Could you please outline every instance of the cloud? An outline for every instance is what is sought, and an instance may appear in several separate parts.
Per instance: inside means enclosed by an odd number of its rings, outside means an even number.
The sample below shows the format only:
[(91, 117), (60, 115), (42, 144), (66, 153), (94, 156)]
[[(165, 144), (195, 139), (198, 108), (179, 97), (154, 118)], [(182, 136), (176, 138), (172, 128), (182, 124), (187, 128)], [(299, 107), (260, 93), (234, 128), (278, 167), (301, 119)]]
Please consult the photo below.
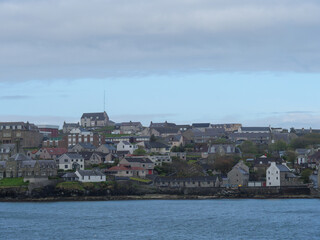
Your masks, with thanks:
[(320, 5), (319, 1), (313, 0), (300, 1), (296, 0), (274, 0), (266, 1), (246, 0), (242, 1), (234, 0), (227, 1), (217, 0), (156, 0), (152, 1), (142, 0), (94, 0), (90, 1), (78, 0), (52, 0), (42, 1), (38, 0), (14, 1), (0, 1), (0, 22), (5, 23), (0, 25), (0, 81), (17, 81), (33, 79), (50, 79), (102, 78), (114, 76), (160, 73), (167, 73), (173, 71), (198, 71), (202, 70), (221, 71), (283, 71), (320, 72), (319, 55), (320, 47), (319, 43)]
[(0, 96), (0, 100), (22, 100), (31, 98), (31, 96), (25, 95), (8, 95), (6, 96)]

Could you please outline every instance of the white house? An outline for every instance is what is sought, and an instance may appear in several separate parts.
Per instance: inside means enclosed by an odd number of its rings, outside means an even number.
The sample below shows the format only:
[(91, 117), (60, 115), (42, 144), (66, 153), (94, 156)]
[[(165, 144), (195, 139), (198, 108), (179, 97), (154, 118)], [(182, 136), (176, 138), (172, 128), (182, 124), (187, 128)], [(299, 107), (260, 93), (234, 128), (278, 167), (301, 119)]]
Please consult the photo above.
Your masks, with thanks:
[(57, 162), (59, 169), (68, 170), (74, 170), (78, 169), (83, 170), (84, 168), (84, 159), (80, 154), (74, 153), (65, 153), (58, 158)]
[(106, 176), (104, 174), (97, 170), (78, 170), (74, 173), (77, 175), (79, 181), (82, 182), (102, 182), (106, 181)]
[(266, 183), (267, 187), (282, 186), (288, 186), (299, 185), (298, 177), (294, 175), (286, 165), (285, 163), (283, 164), (276, 164), (275, 162), (271, 162), (271, 163), (270, 167), (266, 170)]
[(130, 154), (134, 154), (133, 153), (138, 147), (135, 145), (134, 145), (127, 141), (120, 141), (117, 145), (117, 151), (129, 151)]

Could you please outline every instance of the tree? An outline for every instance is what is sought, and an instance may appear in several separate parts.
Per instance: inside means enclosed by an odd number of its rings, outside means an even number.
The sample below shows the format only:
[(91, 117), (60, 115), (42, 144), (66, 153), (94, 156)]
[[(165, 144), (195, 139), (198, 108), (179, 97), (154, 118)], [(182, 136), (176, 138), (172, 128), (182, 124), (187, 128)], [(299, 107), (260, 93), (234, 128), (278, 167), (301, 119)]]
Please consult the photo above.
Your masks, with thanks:
[(275, 143), (269, 145), (269, 150), (272, 152), (278, 152), (287, 150), (288, 147), (286, 142), (282, 140), (278, 140), (280, 141), (276, 141)]
[(284, 159), (292, 164), (292, 166), (294, 166), (297, 156), (297, 154), (293, 151), (287, 151), (285, 156)]
[(304, 169), (301, 174), (301, 179), (302, 179), (304, 183), (310, 183), (310, 177), (312, 173), (312, 170), (310, 169)]
[(139, 156), (143, 155), (146, 155), (147, 154), (145, 150), (144, 148), (143, 150), (143, 148), (139, 146), (139, 148), (134, 151), (133, 154), (134, 155), (141, 155)]
[(243, 142), (240, 146), (240, 150), (241, 148), (242, 153), (247, 154), (257, 154), (258, 152), (257, 145), (250, 141), (247, 141)]
[(238, 161), (234, 158), (229, 156), (224, 156), (222, 157), (217, 157), (214, 162), (213, 166), (215, 170), (219, 170), (220, 171), (224, 174), (227, 174), (237, 162)]

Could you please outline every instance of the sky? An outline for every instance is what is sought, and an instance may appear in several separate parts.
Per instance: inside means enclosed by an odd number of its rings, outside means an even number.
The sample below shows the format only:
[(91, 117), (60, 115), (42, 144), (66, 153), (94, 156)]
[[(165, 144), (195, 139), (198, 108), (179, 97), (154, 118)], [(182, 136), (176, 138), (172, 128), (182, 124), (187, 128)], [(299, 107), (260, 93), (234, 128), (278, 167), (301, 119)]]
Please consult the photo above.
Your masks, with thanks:
[(208, 122), (215, 123), (241, 123), (246, 126), (303, 127), (320, 128), (319, 90), (320, 86), (320, 2), (316, 0), (268, 0), (227, 0), (93, 0), (89, 1), (75, 0), (0, 0), (0, 121), (27, 121), (39, 124), (51, 124), (62, 125), (63, 121), (78, 122), (83, 112), (97, 112), (106, 110), (111, 120), (116, 122), (129, 121), (140, 121), (146, 125), (152, 122), (169, 121), (179, 123)]

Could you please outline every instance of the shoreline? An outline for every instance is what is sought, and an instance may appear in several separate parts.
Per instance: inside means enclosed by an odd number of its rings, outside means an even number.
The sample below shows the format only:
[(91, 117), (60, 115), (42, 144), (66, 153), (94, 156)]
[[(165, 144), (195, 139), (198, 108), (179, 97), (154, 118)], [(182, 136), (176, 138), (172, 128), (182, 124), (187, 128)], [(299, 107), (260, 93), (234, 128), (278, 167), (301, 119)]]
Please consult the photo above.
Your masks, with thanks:
[(147, 194), (145, 195), (134, 195), (112, 196), (95, 196), (73, 197), (56, 197), (34, 198), (0, 198), (0, 202), (68, 202), (75, 201), (73, 202), (80, 201), (121, 201), (144, 200), (224, 200), (228, 199), (232, 200), (251, 199), (258, 199), (262, 200), (273, 199), (320, 199), (320, 197), (307, 195), (289, 195), (269, 196), (271, 197), (259, 195), (252, 197), (232, 197), (210, 196), (188, 195), (179, 195), (157, 194)]

